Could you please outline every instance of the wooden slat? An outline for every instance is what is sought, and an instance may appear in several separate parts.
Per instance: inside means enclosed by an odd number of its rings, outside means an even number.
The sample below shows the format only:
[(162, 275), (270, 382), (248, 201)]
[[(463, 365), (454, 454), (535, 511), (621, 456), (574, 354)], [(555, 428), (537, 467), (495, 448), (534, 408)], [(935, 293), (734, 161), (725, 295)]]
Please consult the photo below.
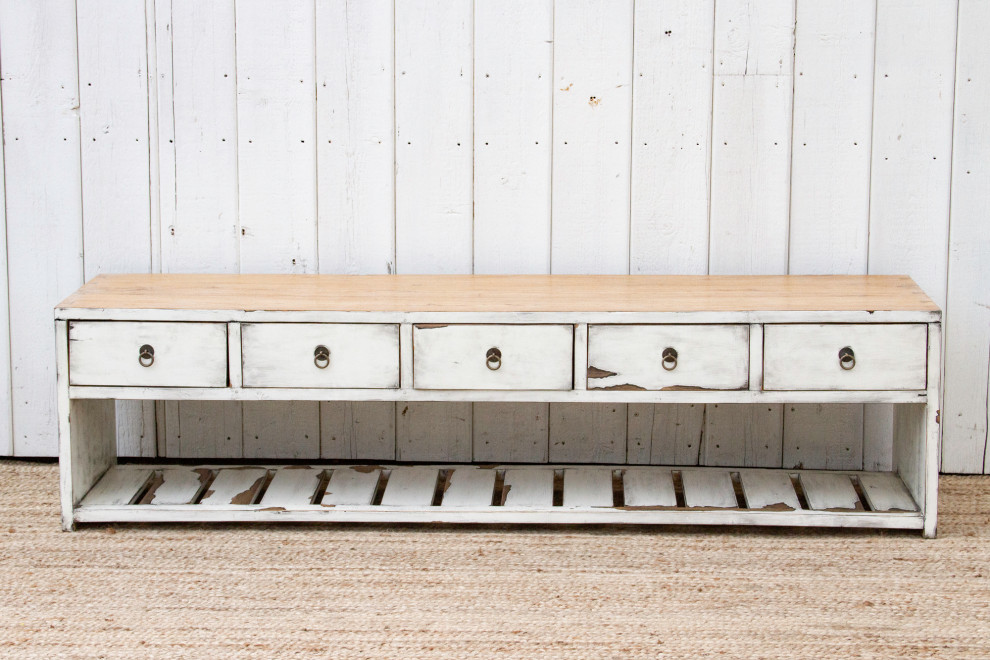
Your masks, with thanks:
[(438, 470), (433, 467), (397, 467), (392, 469), (381, 502), (381, 506), (429, 506), (432, 502), (436, 488), (438, 476)]
[(81, 505), (125, 505), (131, 503), (138, 494), (139, 489), (147, 483), (153, 472), (149, 469), (133, 470), (111, 468), (90, 491), (82, 500)]
[(702, 507), (721, 508), (737, 508), (738, 504), (735, 494), (729, 470), (697, 469), (681, 470), (681, 478), (684, 494), (685, 505), (690, 508)]
[(553, 275), (401, 275), (397, 276), (273, 275), (134, 274), (98, 276), (60, 303), (57, 309), (133, 309), (315, 311), (438, 312), (661, 312), (724, 311), (937, 311), (937, 307), (908, 276), (823, 276)]
[(320, 452), (319, 445), (320, 432), (319, 421), (319, 403), (307, 401), (253, 401), (243, 403), (243, 447), (245, 456), (253, 458), (278, 458), (311, 459), (318, 456)]
[(323, 469), (290, 466), (278, 469), (259, 503), (266, 506), (274, 506), (289, 507), (306, 505), (311, 503), (319, 486)]
[(784, 406), (784, 417), (783, 468), (851, 470), (863, 469), (863, 406), (859, 404), (790, 404)]
[(159, 483), (144, 497), (142, 502), (153, 505), (171, 505), (190, 504), (206, 482), (212, 477), (212, 471), (204, 468), (169, 468), (161, 471)]
[(381, 470), (376, 468), (360, 467), (341, 467), (333, 470), (321, 503), (325, 505), (370, 505), (372, 501), (381, 476)]
[(780, 467), (780, 462), (783, 426), (782, 421), (783, 409), (781, 405), (712, 404), (707, 406), (707, 427), (703, 445), (702, 464), (712, 466)]
[(783, 471), (775, 470), (742, 470), (740, 474), (741, 484), (747, 507), (751, 509), (767, 509), (780, 510), (784, 509), (799, 510), (801, 506), (788, 473)]
[(871, 509), (875, 511), (917, 511), (917, 506), (900, 478), (896, 474), (883, 472), (885, 473), (860, 473), (859, 480), (865, 497)]
[(441, 506), (470, 506), (477, 507), (490, 506), (492, 502), (496, 473), (494, 469), (484, 469), (468, 467), (455, 468), (451, 474), (441, 502)]
[(564, 470), (563, 491), (563, 507), (600, 507), (613, 505), (613, 493), (612, 470), (608, 468), (572, 468)]
[(201, 500), (199, 504), (210, 505), (240, 504), (244, 505), (253, 503), (259, 489), (267, 476), (267, 470), (259, 468), (231, 468), (227, 469), (221, 469)]
[(801, 485), (810, 508), (817, 510), (854, 510), (863, 508), (849, 476), (845, 474), (834, 474), (819, 472), (800, 473)]
[(660, 468), (630, 468), (623, 471), (623, 481), (624, 503), (625, 507), (641, 507), (656, 506), (673, 507), (677, 506), (675, 489), (670, 469)]
[(507, 507), (551, 507), (553, 500), (553, 486), (554, 474), (552, 469), (507, 469), (504, 476), (503, 495), (503, 505)]

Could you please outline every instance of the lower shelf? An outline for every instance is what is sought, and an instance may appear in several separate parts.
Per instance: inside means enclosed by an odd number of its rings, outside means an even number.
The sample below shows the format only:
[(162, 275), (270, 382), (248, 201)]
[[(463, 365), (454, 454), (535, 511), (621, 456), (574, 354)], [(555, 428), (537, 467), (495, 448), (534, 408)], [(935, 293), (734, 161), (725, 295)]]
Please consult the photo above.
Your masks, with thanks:
[(733, 524), (921, 529), (923, 517), (900, 477), (883, 472), (838, 472), (768, 469), (613, 466), (345, 465), (311, 466), (154, 466), (134, 464), (111, 467), (73, 511), (74, 522), (261, 521), (520, 523)]

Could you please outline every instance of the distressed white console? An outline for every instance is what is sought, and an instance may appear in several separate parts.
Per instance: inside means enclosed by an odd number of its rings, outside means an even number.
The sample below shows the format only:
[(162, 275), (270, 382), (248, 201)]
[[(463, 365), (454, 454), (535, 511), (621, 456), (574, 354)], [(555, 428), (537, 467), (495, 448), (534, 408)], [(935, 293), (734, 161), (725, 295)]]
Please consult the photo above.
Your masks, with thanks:
[[(935, 534), (939, 444), (940, 310), (909, 278), (898, 276), (330, 276), (308, 275), (101, 275), (56, 307), (62, 512), (66, 530), (86, 521), (396, 521), (799, 525), (921, 529), (928, 538)], [(118, 399), (181, 400), (508, 401), (682, 403), (893, 403), (893, 472), (852, 472), (705, 466), (406, 464), (357, 465), (328, 460), (312, 465), (196, 465), (116, 463), (114, 401)]]

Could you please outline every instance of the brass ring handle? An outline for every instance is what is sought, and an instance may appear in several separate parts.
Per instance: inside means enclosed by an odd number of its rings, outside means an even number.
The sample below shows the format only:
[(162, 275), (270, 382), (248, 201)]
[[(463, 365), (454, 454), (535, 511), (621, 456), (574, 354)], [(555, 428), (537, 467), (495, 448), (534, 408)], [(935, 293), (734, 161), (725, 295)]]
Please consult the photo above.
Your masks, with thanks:
[(855, 353), (851, 347), (847, 346), (840, 349), (839, 354), (838, 353), (840, 367), (844, 370), (851, 370), (855, 367), (856, 363)]
[(139, 349), (139, 362), (142, 367), (151, 367), (154, 363), (155, 358), (154, 355), (154, 348), (148, 344), (144, 344)]
[(330, 350), (324, 345), (317, 345), (314, 351), (314, 363), (317, 368), (324, 369), (328, 367), (330, 362)]
[(666, 347), (662, 353), (662, 366), (664, 370), (672, 371), (677, 368), (678, 352), (673, 347)]
[(488, 369), (494, 371), (500, 369), (502, 362), (502, 355), (500, 350), (496, 347), (491, 347), (486, 354), (486, 365)]

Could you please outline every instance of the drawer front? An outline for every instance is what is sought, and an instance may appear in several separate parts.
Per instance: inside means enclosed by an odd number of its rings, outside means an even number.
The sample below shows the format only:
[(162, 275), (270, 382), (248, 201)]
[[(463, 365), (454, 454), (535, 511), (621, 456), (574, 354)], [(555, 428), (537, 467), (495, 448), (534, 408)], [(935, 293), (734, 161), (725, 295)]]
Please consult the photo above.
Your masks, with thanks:
[(482, 390), (570, 390), (573, 385), (573, 325), (418, 325), (413, 328), (414, 358), (414, 388), (421, 389)]
[(748, 388), (749, 375), (749, 325), (592, 325), (588, 332), (588, 364), (587, 389), (652, 390), (707, 389), (732, 390)]
[(926, 388), (927, 372), (927, 326), (923, 324), (806, 324), (784, 325), (768, 324), (764, 330), (764, 390), (921, 390)]
[(274, 323), (250, 323), (241, 325), (243, 387), (332, 388), (397, 388), (399, 384), (399, 333), (397, 324)]
[(227, 327), (223, 323), (91, 321), (69, 322), (69, 380), (72, 385), (169, 387), (225, 387), (227, 383)]

